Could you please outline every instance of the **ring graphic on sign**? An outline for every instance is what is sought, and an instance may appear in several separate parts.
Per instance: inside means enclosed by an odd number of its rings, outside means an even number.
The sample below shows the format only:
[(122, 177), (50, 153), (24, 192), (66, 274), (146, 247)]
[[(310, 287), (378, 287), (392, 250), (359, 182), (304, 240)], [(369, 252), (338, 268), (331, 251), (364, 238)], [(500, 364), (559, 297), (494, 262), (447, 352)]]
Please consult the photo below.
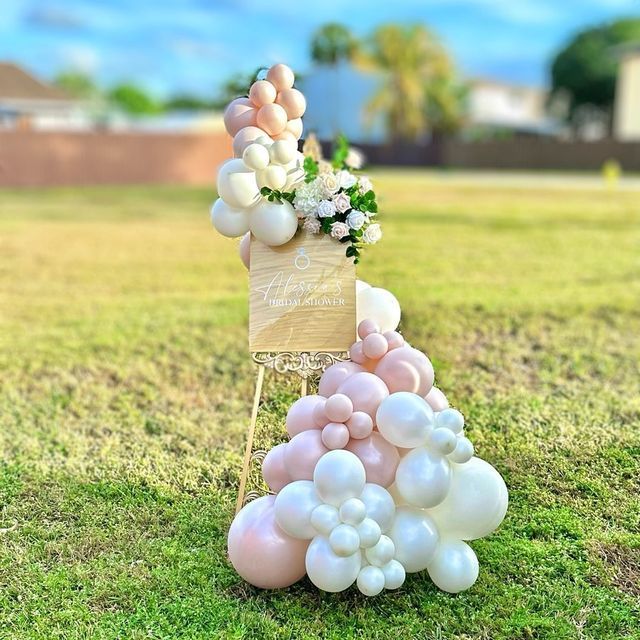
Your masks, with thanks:
[(298, 248), (298, 254), (294, 260), (294, 264), (298, 270), (303, 270), (307, 269), (310, 265), (310, 259), (305, 252), (305, 248), (301, 247), (302, 248)]

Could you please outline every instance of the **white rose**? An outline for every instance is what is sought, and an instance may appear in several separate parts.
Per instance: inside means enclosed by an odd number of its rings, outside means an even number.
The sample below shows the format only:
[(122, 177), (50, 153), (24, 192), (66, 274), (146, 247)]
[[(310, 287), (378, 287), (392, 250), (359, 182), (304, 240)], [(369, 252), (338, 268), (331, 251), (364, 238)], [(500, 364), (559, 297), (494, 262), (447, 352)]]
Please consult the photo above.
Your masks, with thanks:
[(342, 192), (333, 197), (333, 202), (336, 208), (340, 213), (344, 213), (351, 208), (351, 202), (349, 197), (346, 193)]
[(352, 229), (357, 230), (363, 226), (367, 220), (367, 216), (361, 211), (354, 210), (347, 216), (346, 221), (347, 225)]
[(326, 196), (329, 197), (338, 192), (340, 184), (338, 179), (334, 173), (325, 173), (320, 178), (322, 182), (323, 188)]
[(321, 175), (325, 175), (331, 173), (333, 173), (333, 167), (331, 163), (327, 161), (321, 159), (318, 163), (319, 174)]
[(373, 185), (369, 178), (365, 176), (363, 176), (358, 179), (358, 186), (359, 190), (362, 194), (366, 193), (371, 190), (373, 190)]
[(361, 168), (364, 163), (364, 155), (358, 150), (352, 147), (350, 147), (345, 162), (346, 165), (356, 170)]
[(315, 234), (319, 233), (321, 228), (320, 222), (315, 218), (311, 217), (307, 217), (302, 225), (303, 229), (310, 233)]
[(349, 234), (349, 228), (346, 223), (340, 222), (335, 222), (331, 225), (331, 229), (330, 236), (336, 239), (341, 239)]
[(341, 170), (337, 175), (339, 182), (341, 188), (347, 189), (355, 185), (357, 181), (357, 178), (349, 172), (345, 170)]
[(320, 218), (324, 218), (333, 216), (336, 212), (336, 205), (332, 201), (328, 200), (322, 200), (317, 207), (317, 216)]
[(382, 232), (379, 224), (375, 223), (368, 226), (365, 230), (363, 234), (363, 241), (367, 244), (375, 244), (380, 240), (382, 236)]

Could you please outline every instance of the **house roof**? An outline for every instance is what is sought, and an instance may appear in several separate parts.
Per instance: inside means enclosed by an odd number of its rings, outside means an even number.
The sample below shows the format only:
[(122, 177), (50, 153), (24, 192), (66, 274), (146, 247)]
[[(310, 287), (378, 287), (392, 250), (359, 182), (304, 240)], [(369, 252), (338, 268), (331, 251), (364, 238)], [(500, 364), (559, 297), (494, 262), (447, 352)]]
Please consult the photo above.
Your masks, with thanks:
[(66, 101), (71, 100), (64, 92), (57, 88), (44, 83), (33, 76), (20, 67), (12, 63), (6, 63), (0, 62), (0, 99), (5, 98), (24, 100)]

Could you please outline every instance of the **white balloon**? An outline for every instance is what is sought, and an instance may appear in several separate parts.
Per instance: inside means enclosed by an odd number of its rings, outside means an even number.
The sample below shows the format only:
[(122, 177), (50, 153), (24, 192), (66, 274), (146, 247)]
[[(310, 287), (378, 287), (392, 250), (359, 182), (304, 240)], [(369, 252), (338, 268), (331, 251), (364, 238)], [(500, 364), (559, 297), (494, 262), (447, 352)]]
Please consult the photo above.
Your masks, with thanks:
[(469, 439), (464, 437), (457, 438), (456, 446), (453, 452), (449, 455), (449, 459), (454, 462), (462, 464), (468, 462), (474, 455), (474, 449), (473, 445)]
[(313, 479), (317, 492), (325, 502), (338, 507), (346, 500), (350, 498), (359, 497), (365, 486), (366, 473), (364, 467), (356, 455), (346, 450), (333, 450), (323, 455), (316, 465), (314, 472)]
[(385, 589), (397, 589), (405, 582), (406, 574), (404, 567), (399, 561), (393, 559), (381, 568), (385, 578)]
[(504, 518), (508, 504), (508, 491), (503, 479), (493, 467), (482, 459), (475, 457), (465, 464), (453, 464), (452, 479), (449, 493), (444, 501), (429, 512), (443, 535), (464, 540), (472, 540), (486, 536), (496, 529)]
[(366, 282), (362, 280), (356, 279), (356, 296), (358, 296), (364, 290), (372, 288), (372, 286)]
[(297, 148), (293, 142), (286, 140), (277, 140), (269, 147), (269, 155), (272, 162), (281, 165), (286, 165), (294, 160), (296, 156)]
[(356, 526), (364, 520), (367, 514), (366, 506), (361, 499), (355, 498), (351, 498), (342, 503), (340, 507), (339, 513), (341, 521), (347, 524)]
[(285, 169), (287, 173), (287, 182), (284, 188), (285, 191), (291, 191), (294, 186), (303, 181), (305, 177), (304, 163), (305, 155), (299, 152), (296, 152), (294, 159), (285, 166)]
[(287, 243), (295, 234), (298, 227), (298, 221), (292, 205), (285, 201), (280, 204), (263, 200), (252, 209), (250, 222), (253, 235), (260, 241), (269, 246), (277, 246)]
[(476, 555), (469, 545), (459, 540), (448, 539), (442, 541), (438, 546), (432, 560), (427, 568), (430, 576), (436, 586), (441, 589), (450, 593), (458, 593), (471, 587), (477, 579), (479, 572), (479, 567)]
[(281, 190), (286, 185), (287, 179), (287, 174), (285, 169), (282, 166), (271, 164), (262, 170), (257, 172), (256, 177), (259, 188), (266, 187), (275, 190)]
[(359, 590), (366, 596), (374, 596), (380, 593), (385, 587), (385, 575), (380, 568), (372, 566), (365, 566), (360, 572), (357, 578), (357, 585)]
[(340, 557), (333, 552), (327, 538), (322, 536), (316, 536), (310, 544), (307, 550), (305, 562), (308, 577), (315, 586), (327, 592), (339, 592), (348, 588), (357, 578), (361, 568), (361, 555), (360, 550), (348, 557)]
[(255, 126), (248, 126), (239, 130), (234, 137), (232, 146), (235, 158), (242, 158), (244, 151), (250, 144), (257, 143), (267, 145), (273, 143), (273, 139), (269, 136), (261, 129)]
[(314, 486), (313, 482), (306, 480), (299, 480), (288, 484), (277, 494), (274, 505), (274, 515), (279, 526), (287, 533), (293, 537), (303, 539), (311, 539), (316, 535), (316, 531), (311, 522), (311, 514), (321, 503)]
[(360, 538), (357, 531), (353, 526), (346, 524), (340, 524), (332, 530), (329, 536), (329, 542), (333, 552), (342, 557), (346, 557), (354, 554), (360, 547)]
[(435, 429), (428, 434), (428, 447), (437, 453), (444, 455), (451, 454), (456, 448), (458, 439), (454, 433), (449, 429), (444, 427), (440, 427)]
[(269, 165), (270, 159), (270, 154), (268, 149), (262, 145), (257, 143), (253, 143), (245, 148), (242, 158), (245, 165), (251, 169), (257, 171), (263, 170)]
[(420, 447), (412, 451), (401, 459), (396, 471), (396, 483), (398, 491), (407, 502), (411, 505), (424, 508), (434, 507), (440, 503), (447, 497), (451, 484), (451, 465), (445, 457), (426, 448)]
[(386, 290), (381, 288), (370, 287), (361, 291), (356, 295), (357, 324), (366, 319), (370, 319), (376, 322), (380, 327), (382, 332), (392, 331), (396, 329), (400, 323), (401, 311), (399, 303), (393, 294)]
[(213, 225), (218, 232), (227, 237), (237, 237), (245, 234), (249, 229), (250, 222), (249, 213), (244, 209), (238, 209), (231, 207), (219, 197), (214, 203), (211, 209), (211, 218)]
[(389, 534), (395, 546), (395, 557), (403, 566), (406, 572), (416, 572), (426, 569), (434, 554), (439, 540), (438, 530), (432, 519), (423, 510), (407, 506), (397, 508), (394, 524)]
[(384, 488), (379, 485), (372, 483), (367, 483), (364, 488), (360, 496), (360, 500), (364, 503), (367, 517), (372, 519), (377, 522), (382, 532), (386, 532), (391, 527), (395, 513), (395, 505), (394, 500), (390, 493)]
[(379, 524), (373, 518), (366, 518), (356, 527), (360, 540), (360, 547), (367, 549), (373, 547), (380, 539), (382, 532)]
[(219, 196), (230, 206), (236, 208), (248, 208), (255, 204), (258, 200), (260, 195), (255, 173), (247, 167), (241, 159), (232, 159), (225, 162), (219, 169), (217, 180), (217, 188)]
[(446, 428), (451, 430), (454, 434), (458, 434), (462, 432), (464, 425), (464, 417), (458, 410), (451, 408), (447, 408), (436, 415), (436, 428)]
[(328, 536), (334, 528), (340, 524), (339, 512), (337, 508), (331, 505), (325, 504), (321, 504), (315, 508), (311, 514), (310, 521), (312, 525), (318, 533)]
[(433, 411), (427, 402), (417, 394), (402, 391), (394, 393), (384, 399), (377, 410), (376, 423), (381, 435), (388, 441), (398, 447), (413, 448), (423, 445), (427, 442), (428, 436), (433, 427), (435, 417)]
[(369, 563), (375, 566), (382, 567), (392, 560), (395, 553), (395, 546), (392, 540), (387, 535), (382, 535), (377, 543), (372, 547), (366, 549), (365, 556)]

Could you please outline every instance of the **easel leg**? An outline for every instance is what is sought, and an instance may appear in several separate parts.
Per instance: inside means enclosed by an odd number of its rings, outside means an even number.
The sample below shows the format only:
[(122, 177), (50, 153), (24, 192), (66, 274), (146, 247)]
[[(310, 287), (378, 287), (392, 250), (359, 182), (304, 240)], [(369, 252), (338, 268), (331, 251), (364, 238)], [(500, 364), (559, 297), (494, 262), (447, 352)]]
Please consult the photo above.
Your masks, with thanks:
[(248, 477), (252, 454), (253, 443), (261, 394), (265, 372), (265, 366), (259, 366), (250, 424), (250, 426), (245, 451), (242, 474), (241, 476), (236, 507), (236, 514), (240, 511), (243, 505), (246, 484)]
[(308, 381), (306, 377), (303, 377), (301, 383), (301, 397), (307, 396), (308, 392)]

